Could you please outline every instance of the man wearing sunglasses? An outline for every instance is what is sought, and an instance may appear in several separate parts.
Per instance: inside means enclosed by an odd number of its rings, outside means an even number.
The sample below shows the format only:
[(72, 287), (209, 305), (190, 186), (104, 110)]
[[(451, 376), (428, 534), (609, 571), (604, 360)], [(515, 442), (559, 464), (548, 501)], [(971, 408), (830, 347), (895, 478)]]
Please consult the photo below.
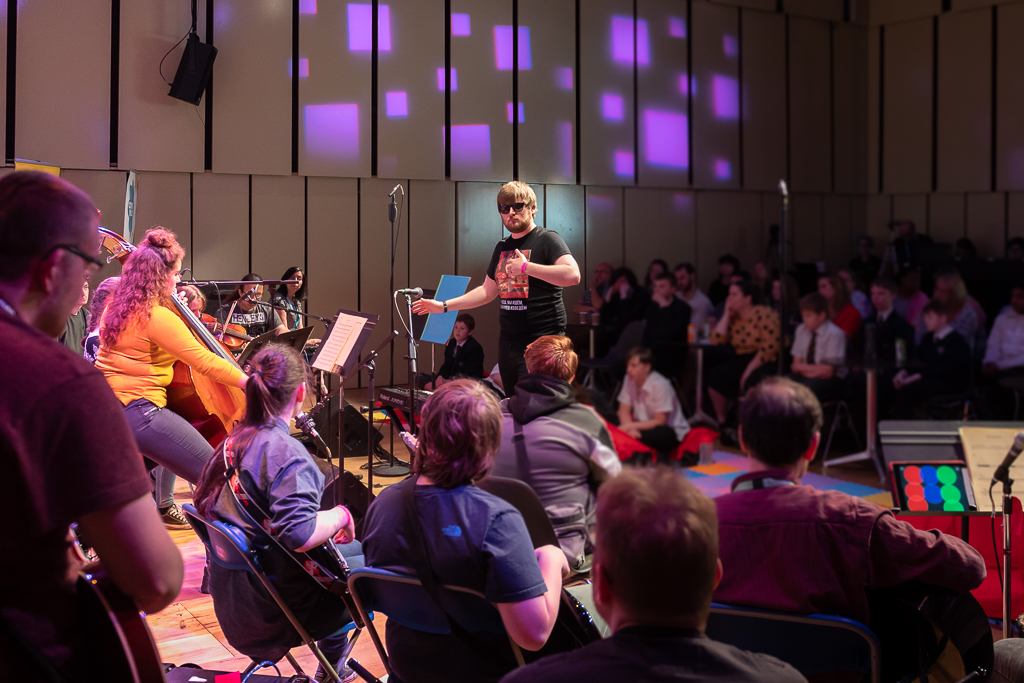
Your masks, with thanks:
[(563, 335), (567, 320), (561, 289), (581, 282), (579, 269), (564, 240), (556, 233), (534, 223), (538, 203), (533, 189), (525, 183), (514, 181), (504, 185), (498, 192), (497, 206), (503, 225), (511, 234), (496, 245), (483, 284), (460, 296), (443, 302), (431, 299), (420, 299), (412, 308), (418, 314), (435, 313), (476, 308), (500, 297), (499, 364), (506, 395), (511, 395), (519, 377), (527, 373), (524, 357), (525, 347), (543, 335)]
[[(120, 405), (101, 373), (77, 353), (55, 341), (82, 295), (84, 282), (104, 264), (98, 257), (98, 214), (90, 197), (62, 179), (39, 172), (17, 172), (0, 179), (0, 358), (0, 468), (5, 473), (5, 495), (0, 498), (0, 518), (20, 520), (6, 529), (0, 544), (0, 555), (7, 558), (0, 568), (0, 681), (42, 680), (90, 681), (101, 663), (80, 636), (90, 626), (75, 598), (75, 573), (84, 567), (74, 551), (69, 525), (75, 521), (98, 553), (108, 577), (145, 612), (157, 612), (177, 597), (184, 571), (181, 556), (165, 530), (153, 500), (151, 484)], [(30, 548), (31, 559), (16, 560)]]

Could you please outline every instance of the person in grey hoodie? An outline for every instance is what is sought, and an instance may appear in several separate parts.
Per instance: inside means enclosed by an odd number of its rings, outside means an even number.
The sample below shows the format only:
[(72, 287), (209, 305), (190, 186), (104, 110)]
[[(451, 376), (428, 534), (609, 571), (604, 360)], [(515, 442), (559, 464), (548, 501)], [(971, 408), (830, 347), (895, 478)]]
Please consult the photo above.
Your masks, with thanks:
[(528, 373), (519, 379), (512, 395), (501, 404), (503, 415), (502, 443), (491, 469), (490, 475), (522, 480), (533, 488), (549, 516), (571, 568), (578, 571), (586, 569), (593, 550), (591, 539), (596, 521), (596, 493), (600, 484), (621, 471), (622, 466), (605, 425), (592, 409), (576, 403), (571, 383), (576, 373), (578, 358), (568, 337), (549, 335), (541, 337), (526, 347), (525, 358)]

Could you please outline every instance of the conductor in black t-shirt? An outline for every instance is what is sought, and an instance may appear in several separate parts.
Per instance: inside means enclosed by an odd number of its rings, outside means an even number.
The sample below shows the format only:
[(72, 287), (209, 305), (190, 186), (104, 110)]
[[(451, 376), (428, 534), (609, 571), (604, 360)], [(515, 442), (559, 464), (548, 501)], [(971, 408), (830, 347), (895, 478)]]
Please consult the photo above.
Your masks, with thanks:
[(498, 359), (506, 394), (510, 395), (519, 378), (526, 373), (524, 355), (526, 346), (543, 335), (563, 335), (567, 320), (561, 289), (581, 282), (579, 269), (564, 240), (556, 233), (534, 223), (537, 206), (536, 196), (530, 185), (513, 180), (498, 191), (497, 206), (503, 225), (512, 234), (496, 245), (483, 284), (460, 296), (443, 302), (431, 299), (421, 299), (412, 306), (416, 314), (437, 313), (475, 308), (494, 300), (496, 296), (500, 298), (500, 329)]

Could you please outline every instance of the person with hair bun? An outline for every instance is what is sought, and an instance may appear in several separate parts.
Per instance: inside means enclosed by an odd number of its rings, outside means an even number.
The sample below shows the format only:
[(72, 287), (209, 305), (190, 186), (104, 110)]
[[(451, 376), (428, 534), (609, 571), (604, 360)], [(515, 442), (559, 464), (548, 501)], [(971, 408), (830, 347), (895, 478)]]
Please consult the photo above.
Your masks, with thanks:
[[(96, 363), (124, 407), (126, 417), (143, 455), (191, 483), (197, 482), (204, 465), (214, 449), (188, 421), (167, 409), (167, 388), (172, 379), (174, 362), (180, 361), (215, 381), (245, 389), (247, 377), (237, 366), (211, 352), (198, 341), (172, 307), (184, 252), (172, 232), (162, 228), (148, 230), (139, 247), (127, 258), (117, 289), (108, 300), (100, 327), (100, 347)], [(177, 522), (181, 512), (173, 507), (161, 511), (169, 522)]]
[[(321, 509), (326, 479), (302, 444), (290, 435), (289, 424), (300, 411), (308, 391), (306, 365), (296, 350), (280, 344), (272, 344), (256, 354), (250, 362), (251, 378), (246, 387), (246, 410), (242, 420), (205, 467), (195, 493), (196, 508), (204, 518), (223, 520), (241, 528), (250, 542), (264, 549), (259, 558), (284, 600), (339, 673), (342, 682), (355, 680), (356, 676), (340, 659), (347, 640), (340, 630), (352, 620), (341, 598), (321, 587), (302, 567), (278, 548), (278, 544), (293, 552), (305, 552), (332, 539), (339, 542), (349, 569), (362, 567), (362, 549), (355, 537), (353, 515), (343, 506)], [(210, 570), (210, 587), (216, 616), (231, 646), (253, 659), (278, 661), (292, 648), (301, 645), (301, 639), (269, 593), (248, 571), (228, 569), (214, 563)], [(241, 506), (227, 479), (237, 472), (239, 487), (258, 509), (268, 511), (272, 537)], [(326, 680), (323, 668), (317, 670), (316, 681)]]
[(473, 631), (464, 638), (415, 630), (389, 619), (385, 630), (392, 680), (446, 683), (453, 680), (480, 682), (496, 681), (517, 666), (508, 639), (529, 651), (539, 650), (548, 639), (558, 613), (562, 580), (569, 570), (564, 552), (554, 544), (535, 549), (521, 513), (507, 502), (474, 486), (473, 482), (487, 475), (501, 442), (502, 415), (494, 395), (478, 381), (463, 379), (446, 383), (423, 404), (418, 445), (413, 455), (415, 476), (381, 491), (364, 520), (363, 547), (367, 566), (382, 568), (428, 567), (439, 585), (459, 586), (477, 591), (496, 606), (505, 632)]

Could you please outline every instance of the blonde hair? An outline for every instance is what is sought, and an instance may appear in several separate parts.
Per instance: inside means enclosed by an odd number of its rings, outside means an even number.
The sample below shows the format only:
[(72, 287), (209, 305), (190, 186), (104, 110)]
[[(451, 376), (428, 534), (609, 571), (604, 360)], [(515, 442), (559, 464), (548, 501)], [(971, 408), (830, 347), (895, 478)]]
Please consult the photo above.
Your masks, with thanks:
[(524, 202), (527, 208), (535, 208), (537, 204), (537, 198), (533, 189), (528, 185), (519, 181), (512, 181), (502, 186), (497, 195), (497, 202), (500, 204), (513, 204), (519, 202)]

